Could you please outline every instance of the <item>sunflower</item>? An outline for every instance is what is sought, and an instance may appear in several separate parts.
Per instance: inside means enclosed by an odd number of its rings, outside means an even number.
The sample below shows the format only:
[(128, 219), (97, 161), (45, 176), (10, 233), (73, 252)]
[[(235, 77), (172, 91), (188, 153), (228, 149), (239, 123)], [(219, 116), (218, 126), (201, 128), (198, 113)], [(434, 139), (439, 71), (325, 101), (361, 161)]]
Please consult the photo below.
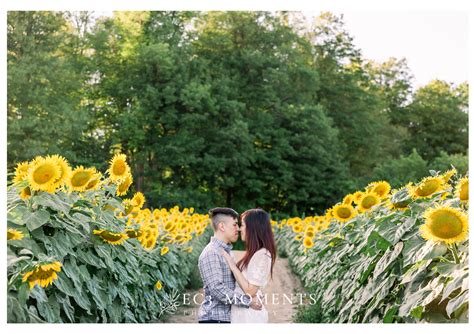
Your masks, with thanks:
[(52, 156), (47, 156), (56, 161), (56, 162), (60, 169), (60, 174), (58, 179), (56, 182), (56, 187), (59, 187), (66, 184), (69, 178), (72, 171), (72, 170), (67, 161), (64, 157), (58, 155), (54, 155)]
[(161, 281), (157, 281), (155, 285), (155, 287), (157, 290), (161, 290), (163, 286), (162, 282)]
[(323, 231), (328, 228), (325, 226), (329, 226), (323, 223), (320, 224), (316, 225), (315, 228), (316, 233), (318, 233)]
[(315, 231), (315, 227), (312, 225), (308, 225), (305, 229), (305, 233), (314, 233)]
[(292, 229), (294, 233), (298, 233), (302, 232), (303, 228), (301, 224), (296, 224), (292, 226)]
[(160, 255), (162, 256), (169, 252), (169, 247), (165, 246), (161, 249)]
[(151, 234), (147, 236), (149, 237), (143, 238), (140, 241), (142, 245), (143, 248), (148, 251), (152, 250), (155, 246), (157, 241), (157, 236)]
[(155, 246), (157, 241), (158, 233), (157, 227), (153, 224), (147, 224), (149, 225), (143, 227), (143, 232), (142, 236), (137, 239), (141, 242), (141, 243), (144, 249), (148, 250), (152, 250)]
[(344, 204), (350, 205), (352, 204), (354, 200), (354, 196), (351, 194), (349, 194), (345, 196), (342, 202)]
[(192, 253), (193, 249), (193, 247), (191, 246), (187, 247), (183, 250), (188, 253)]
[(136, 192), (131, 201), (134, 205), (135, 208), (141, 209), (143, 206), (145, 202), (145, 196), (140, 192)]
[(441, 176), (446, 183), (450, 181), (451, 177), (457, 173), (457, 170), (454, 168), (452, 168), (452, 169), (446, 172), (442, 175)]
[(127, 234), (128, 238), (139, 238), (143, 233), (144, 232), (140, 230), (130, 229), (126, 229), (125, 232)]
[(100, 187), (100, 183), (102, 176), (103, 175), (99, 172), (95, 172), (87, 183), (85, 189), (87, 191), (91, 190), (95, 190), (99, 188)]
[(390, 184), (388, 182), (384, 181), (380, 181), (376, 182), (373, 182), (369, 184), (366, 188), (366, 192), (373, 192), (375, 193), (382, 199), (386, 198), (390, 192), (391, 188)]
[(357, 204), (358, 204), (358, 210), (361, 212), (365, 212), (369, 210), (374, 206), (380, 204), (380, 197), (374, 192), (370, 192), (368, 193), (364, 193), (361, 197)]
[(353, 195), (353, 202), (356, 203), (358, 202), (364, 193), (364, 192), (361, 191), (357, 191), (351, 195)]
[(182, 242), (186, 241), (186, 236), (182, 234), (177, 234), (174, 239), (177, 242)]
[(420, 233), (423, 238), (427, 240), (431, 240), (435, 242), (444, 242), (448, 244), (466, 240), (468, 236), (468, 215), (459, 209), (446, 206), (442, 206), (438, 205), (425, 211), (423, 217), (426, 223), (420, 226)]
[(303, 239), (303, 235), (301, 234), (299, 234), (295, 236), (294, 239), (294, 240), (299, 241)]
[(20, 183), (25, 180), (27, 180), (28, 176), (29, 162), (20, 162), (22, 163), (18, 163), (15, 169), (15, 175), (13, 179), (13, 182), (15, 185)]
[(463, 202), (467, 202), (469, 200), (468, 191), (469, 191), (468, 186), (468, 177), (463, 177), (465, 178), (460, 179), (456, 187), (455, 195), (458, 198)]
[(16, 229), (10, 228), (8, 228), (7, 231), (7, 240), (20, 240), (24, 238), (23, 232), (20, 231)]
[(334, 215), (333, 208), (328, 209), (326, 210), (325, 219), (331, 220), (330, 219), (334, 218)]
[(114, 182), (120, 182), (126, 178), (129, 173), (130, 175), (130, 168), (126, 161), (126, 155), (124, 154), (117, 154), (111, 159), (110, 164), (110, 166), (108, 171), (110, 176), (110, 179)]
[(93, 233), (95, 235), (99, 235), (102, 239), (104, 241), (112, 245), (121, 245), (128, 237), (126, 233), (117, 233), (105, 230), (94, 230)]
[(92, 179), (96, 172), (95, 168), (88, 168), (86, 169), (82, 166), (80, 166), (75, 168), (72, 172), (70, 177), (68, 180), (68, 184), (71, 191), (77, 191), (81, 192), (86, 191), (86, 188), (88, 184)]
[(411, 197), (415, 200), (419, 198), (430, 198), (433, 194), (443, 190), (447, 187), (443, 178), (438, 176), (432, 177), (426, 177), (419, 183), (415, 186), (409, 186), (409, 190)]
[(24, 188), (23, 188), (20, 193), (20, 198), (24, 200), (25, 200), (31, 197), (32, 193), (31, 194), (31, 190), (29, 186), (28, 186)]
[(314, 246), (314, 242), (313, 244), (312, 238), (308, 237), (306, 237), (305, 239), (304, 237), (303, 243), (304, 247), (308, 249), (308, 248), (312, 248)]
[(30, 290), (37, 284), (44, 288), (50, 285), (54, 280), (58, 278), (56, 273), (61, 271), (61, 262), (56, 261), (52, 263), (38, 265), (37, 264), (33, 270), (28, 272), (23, 275), (22, 282), (28, 282)]
[(130, 199), (126, 199), (122, 201), (122, 204), (124, 208), (124, 211), (125, 215), (129, 215), (132, 211), (134, 208), (134, 206), (131, 200)]
[(124, 179), (119, 183), (117, 188), (116, 195), (119, 196), (126, 195), (130, 186), (133, 182), (133, 178), (131, 174), (132, 173), (128, 173)]
[(338, 204), (333, 207), (334, 218), (335, 217), (338, 221), (342, 222), (346, 222), (350, 220), (356, 216), (357, 214), (356, 210), (354, 209), (352, 205), (348, 204)]
[(32, 161), (28, 170), (28, 180), (31, 190), (40, 191), (44, 191), (54, 193), (56, 189), (56, 182), (60, 175), (60, 168), (57, 163), (55, 159), (48, 157), (44, 158), (39, 156)]
[(167, 232), (171, 232), (175, 230), (176, 226), (174, 222), (173, 221), (169, 221), (165, 223), (163, 227)]

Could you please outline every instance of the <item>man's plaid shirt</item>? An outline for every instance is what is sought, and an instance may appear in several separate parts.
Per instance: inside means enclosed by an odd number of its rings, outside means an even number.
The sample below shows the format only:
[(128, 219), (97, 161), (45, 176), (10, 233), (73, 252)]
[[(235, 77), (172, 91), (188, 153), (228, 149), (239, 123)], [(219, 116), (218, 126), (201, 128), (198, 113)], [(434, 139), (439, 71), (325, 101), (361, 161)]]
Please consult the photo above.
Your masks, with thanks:
[(234, 292), (235, 286), (235, 279), (229, 267), (224, 258), (220, 253), (223, 248), (229, 255), (233, 245), (229, 245), (212, 236), (210, 243), (205, 247), (200, 256), (198, 265), (200, 273), (204, 286), (204, 300), (199, 309), (198, 316), (198, 321), (209, 320), (217, 320), (230, 322), (231, 316), (231, 303), (239, 306), (248, 308), (251, 300), (248, 295), (243, 295)]

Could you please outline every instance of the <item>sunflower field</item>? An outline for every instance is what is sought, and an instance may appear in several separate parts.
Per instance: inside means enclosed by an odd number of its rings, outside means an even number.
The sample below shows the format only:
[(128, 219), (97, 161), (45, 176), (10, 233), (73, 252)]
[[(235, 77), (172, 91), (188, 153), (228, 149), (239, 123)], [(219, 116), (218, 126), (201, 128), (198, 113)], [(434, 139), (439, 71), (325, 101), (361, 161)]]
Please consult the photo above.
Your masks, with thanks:
[(345, 323), (375, 322), (394, 323), (439, 322), (468, 322), (468, 176), (458, 176), (454, 168), (443, 174), (435, 171), (416, 184), (410, 183), (399, 189), (392, 190), (389, 183), (384, 181), (370, 183), (365, 190), (346, 195), (343, 200), (327, 210), (325, 216), (286, 219), (272, 222), (280, 250), (287, 255), (293, 268), (308, 289), (307, 293), (312, 294), (311, 301), (299, 308), (296, 318), (296, 322)]
[(133, 181), (132, 174), (125, 155), (117, 154), (110, 162), (110, 167), (104, 175), (94, 168), (77, 167), (73, 169), (65, 159), (59, 156), (38, 157), (31, 161), (18, 164), (12, 181), (8, 188), (7, 273), (8, 285), (7, 290), (8, 322), (146, 322), (155, 321), (163, 314), (162, 301), (168, 300), (175, 291), (183, 291), (197, 262), (198, 255), (209, 239), (208, 216), (195, 213), (193, 208), (143, 209), (145, 198), (139, 191), (126, 200), (119, 197), (127, 194)]
[[(140, 191), (126, 198), (134, 179), (124, 154), (115, 154), (104, 174), (92, 167), (71, 167), (63, 157), (57, 155), (40, 157), (18, 164), (7, 192), (7, 234), (8, 322), (157, 322), (163, 314), (163, 303), (185, 289), (197, 264), (197, 258), (210, 237), (209, 217), (195, 212), (193, 208), (144, 208), (145, 197)], [(324, 216), (295, 217), (272, 222), (279, 250), (288, 256), (293, 270), (302, 280), (312, 301), (299, 308), (295, 321), (331, 323), (338, 322), (468, 322), (468, 178), (452, 169), (444, 173), (430, 171), (431, 175), (416, 183), (409, 183), (399, 189), (392, 189), (387, 181), (372, 182), (364, 190), (349, 194), (325, 212)]]

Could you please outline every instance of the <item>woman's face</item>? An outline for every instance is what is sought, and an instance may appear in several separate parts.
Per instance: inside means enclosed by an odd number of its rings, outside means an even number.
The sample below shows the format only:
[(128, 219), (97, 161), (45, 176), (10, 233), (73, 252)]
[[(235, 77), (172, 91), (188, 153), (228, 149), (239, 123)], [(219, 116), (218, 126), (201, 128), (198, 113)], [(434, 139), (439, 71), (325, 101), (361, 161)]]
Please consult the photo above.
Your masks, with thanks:
[(242, 241), (245, 241), (246, 239), (246, 226), (245, 221), (242, 220), (240, 228), (241, 236)]

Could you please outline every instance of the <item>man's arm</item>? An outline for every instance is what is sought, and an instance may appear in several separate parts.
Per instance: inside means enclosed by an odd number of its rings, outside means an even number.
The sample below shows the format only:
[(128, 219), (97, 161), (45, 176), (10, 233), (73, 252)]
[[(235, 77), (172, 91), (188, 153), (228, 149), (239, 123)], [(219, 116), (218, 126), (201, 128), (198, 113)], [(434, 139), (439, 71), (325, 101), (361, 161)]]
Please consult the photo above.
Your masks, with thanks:
[(224, 284), (223, 271), (222, 264), (218, 254), (210, 252), (203, 256), (199, 262), (199, 268), (203, 282), (207, 286), (212, 297), (225, 304), (233, 304), (248, 308), (251, 301), (251, 297), (237, 293), (236, 293)]

